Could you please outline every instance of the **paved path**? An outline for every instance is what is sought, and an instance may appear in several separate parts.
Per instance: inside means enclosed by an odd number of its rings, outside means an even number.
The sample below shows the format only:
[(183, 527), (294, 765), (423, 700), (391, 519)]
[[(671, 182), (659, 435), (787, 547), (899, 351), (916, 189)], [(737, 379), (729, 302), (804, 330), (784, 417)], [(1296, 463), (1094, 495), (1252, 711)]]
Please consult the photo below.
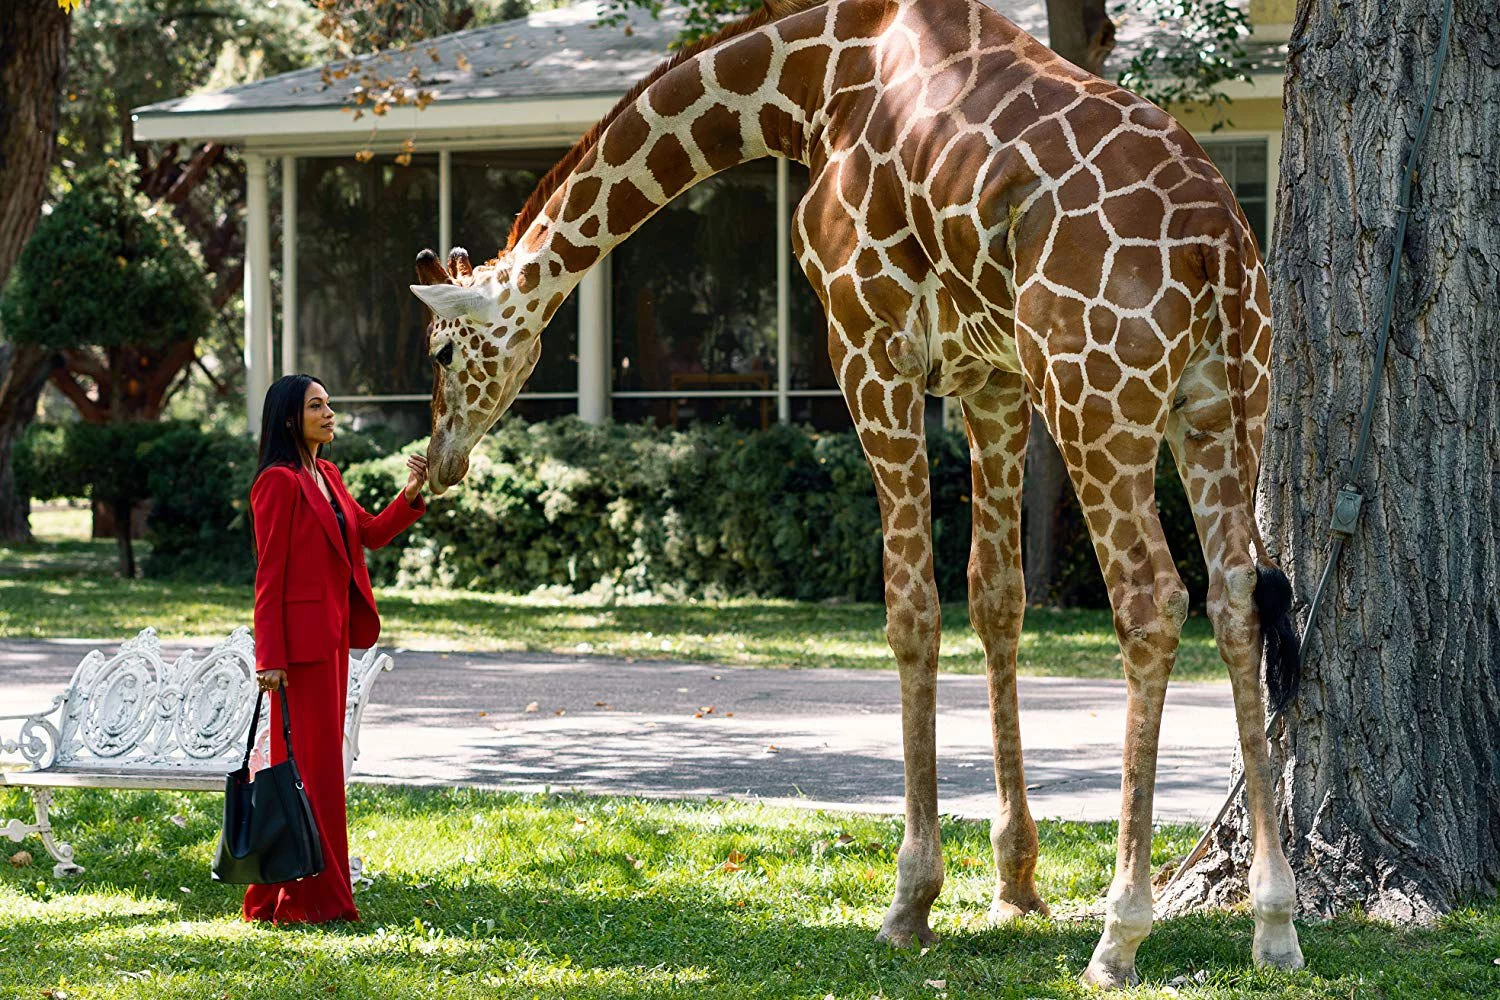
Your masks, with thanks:
[[(459, 653), (392, 650), (396, 669), (378, 679), (365, 717), (356, 776), (363, 780), (585, 790), (602, 793), (756, 798), (775, 802), (889, 812), (901, 811), (902, 779), (898, 682), (894, 671), (831, 669), (764, 669), (511, 653)], [(1022, 733), (1032, 808), (1038, 818), (1117, 819), (1125, 695), (1123, 681), (1021, 678)], [(1203, 822), (1215, 812), (1226, 789), (1235, 728), (1228, 685), (1183, 682), (1171, 685), (1165, 713), (1155, 807), (1159, 820)], [(941, 811), (968, 816), (990, 817), (995, 805), (985, 680), (979, 676), (939, 677), (938, 766)], [(90, 647), (115, 648), (98, 642), (0, 640), (0, 715), (46, 706)], [(163, 644), (172, 656), (191, 646), (205, 652), (211, 642)]]

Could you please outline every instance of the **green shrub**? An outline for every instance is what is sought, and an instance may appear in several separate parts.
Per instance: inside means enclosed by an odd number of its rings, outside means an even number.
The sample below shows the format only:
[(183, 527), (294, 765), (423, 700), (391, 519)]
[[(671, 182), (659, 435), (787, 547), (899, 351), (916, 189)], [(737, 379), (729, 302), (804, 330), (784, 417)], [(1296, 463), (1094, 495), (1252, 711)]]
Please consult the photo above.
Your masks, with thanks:
[(246, 436), (220, 431), (205, 432), (194, 426), (181, 426), (150, 444), (143, 456), (150, 466), (149, 487), (154, 502), (146, 525), (152, 548), (142, 567), (146, 577), (202, 580), (246, 584), (253, 582), (255, 569), (254, 545), (248, 517), (250, 485), (257, 465), (254, 443)]
[[(712, 425), (671, 432), (635, 424), (590, 425), (568, 418), (545, 423), (503, 422), (474, 449), (466, 482), (442, 498), (431, 499), (429, 513), (384, 550), (366, 553), (373, 581), (386, 585), (424, 585), (519, 593), (547, 586), (680, 596), (762, 596), (812, 600), (838, 598), (878, 601), (883, 598), (880, 522), (873, 481), (854, 433), (821, 433), (781, 424), (759, 433)], [(156, 436), (129, 451), (148, 472), (147, 491), (155, 502), (147, 525), (153, 548), (144, 568), (147, 576), (209, 579), (249, 584), (254, 574), (253, 541), (246, 513), (256, 458), (248, 437), (166, 424)], [(960, 435), (937, 429), (929, 437), (936, 577), (943, 600), (964, 600), (967, 589), (971, 481), (966, 444)], [(339, 465), (351, 493), (373, 514), (383, 510), (406, 480), (405, 454), (426, 448), (425, 439), (394, 448), (390, 435), (342, 433), (326, 454)], [(1108, 600), (1089, 538), (1069, 491), (1059, 537), (1061, 602), (1107, 608)], [(22, 440), (16, 463), (23, 484), (50, 483), (49, 496), (74, 494), (81, 457), (71, 452), (65, 428), (34, 426)], [(1207, 580), (1186, 500), (1165, 456), (1158, 475), (1158, 506), (1179, 570), (1198, 604)]]
[[(680, 433), (631, 424), (592, 426), (567, 418), (546, 423), (503, 422), (474, 449), (467, 480), (451, 494), (431, 501), (429, 513), (386, 549), (368, 556), (373, 579), (387, 585), (426, 585), (509, 592), (553, 586), (684, 596), (755, 596), (878, 601), (883, 598), (880, 521), (871, 475), (853, 432), (824, 434), (784, 425), (749, 433), (729, 427), (696, 427)], [(966, 597), (971, 485), (966, 444), (960, 436), (938, 429), (929, 435), (936, 575), (944, 600)], [(1108, 606), (1097, 563), (1074, 502), (1064, 516), (1062, 600)], [(1162, 513), (1190, 589), (1202, 595), (1201, 558), (1187, 513), (1174, 472), (1163, 464)], [(368, 510), (377, 511), (392, 499), (406, 474), (401, 456), (345, 468), (345, 482)]]

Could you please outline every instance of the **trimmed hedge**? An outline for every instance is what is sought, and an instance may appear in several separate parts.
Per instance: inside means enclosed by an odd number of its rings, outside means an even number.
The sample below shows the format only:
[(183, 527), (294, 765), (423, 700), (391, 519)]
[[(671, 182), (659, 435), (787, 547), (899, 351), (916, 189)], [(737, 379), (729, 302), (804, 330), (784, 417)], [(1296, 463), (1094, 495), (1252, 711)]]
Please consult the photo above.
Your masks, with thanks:
[[(430, 513), (385, 549), (367, 556), (373, 579), (387, 585), (430, 585), (518, 593), (549, 586), (699, 597), (738, 596), (877, 601), (883, 598), (880, 523), (871, 475), (853, 432), (823, 434), (783, 425), (751, 434), (729, 427), (698, 427), (680, 433), (627, 423), (592, 426), (569, 418), (535, 425), (507, 420), (474, 449), (467, 480), (450, 495), (432, 502)], [(970, 522), (968, 448), (960, 435), (937, 429), (929, 437), (934, 522), (935, 568), (943, 600), (965, 598)], [(1075, 504), (1064, 517), (1062, 596), (1065, 602), (1107, 606), (1107, 594)], [(1176, 474), (1164, 460), (1158, 486), (1163, 519), (1189, 589), (1200, 602), (1206, 585), (1201, 558)], [(404, 458), (396, 455), (344, 470), (345, 483), (368, 510), (382, 508), (404, 479)]]
[[(882, 601), (881, 529), (872, 479), (854, 432), (820, 433), (781, 424), (757, 433), (717, 425), (667, 432), (638, 424), (587, 425), (571, 417), (535, 425), (508, 419), (475, 448), (466, 481), (443, 498), (431, 499), (429, 513), (386, 548), (366, 555), (376, 585), (429, 585), (497, 592), (525, 592), (544, 587), (688, 597), (745, 596)], [(146, 575), (249, 584), (254, 576), (253, 542), (246, 511), (255, 464), (254, 444), (245, 437), (183, 425), (159, 425), (133, 452), (146, 469), (153, 506), (146, 530), (153, 546), (142, 567)], [(943, 600), (965, 599), (970, 524), (968, 448), (961, 435), (936, 429), (929, 437), (936, 577)], [(406, 479), (405, 454), (426, 448), (425, 438), (393, 450), (394, 439), (380, 433), (342, 433), (326, 455), (339, 465), (351, 493), (372, 513), (384, 508)], [(1106, 608), (1108, 601), (1089, 539), (1069, 490), (1059, 534), (1061, 603)], [(1202, 602), (1207, 577), (1183, 490), (1165, 454), (1158, 475), (1158, 505), (1167, 536), (1195, 605)], [(22, 484), (65, 481), (79, 465), (62, 428), (37, 425), (22, 438), (17, 461)]]

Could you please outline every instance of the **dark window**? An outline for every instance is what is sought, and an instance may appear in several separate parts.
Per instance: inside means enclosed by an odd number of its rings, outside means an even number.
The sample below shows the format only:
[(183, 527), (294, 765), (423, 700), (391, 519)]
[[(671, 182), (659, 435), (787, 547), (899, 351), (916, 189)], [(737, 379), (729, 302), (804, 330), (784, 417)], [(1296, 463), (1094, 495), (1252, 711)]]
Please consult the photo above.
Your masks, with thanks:
[(1264, 139), (1245, 140), (1205, 141), (1201, 144), (1232, 188), (1250, 224), (1263, 258), (1266, 253), (1270, 203), (1268, 188), (1268, 142)]

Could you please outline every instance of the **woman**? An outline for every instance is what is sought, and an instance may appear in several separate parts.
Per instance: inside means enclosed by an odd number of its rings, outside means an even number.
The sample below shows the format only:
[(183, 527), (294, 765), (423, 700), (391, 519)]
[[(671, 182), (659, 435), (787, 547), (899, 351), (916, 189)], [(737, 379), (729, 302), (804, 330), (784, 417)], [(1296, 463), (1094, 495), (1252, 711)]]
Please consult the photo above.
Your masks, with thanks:
[[(375, 644), (381, 627), (362, 549), (383, 547), (427, 510), (421, 493), (427, 474), (426, 458), (416, 453), (406, 458), (410, 476), (403, 490), (379, 515), (370, 515), (348, 493), (334, 464), (316, 456), (320, 447), (334, 440), (334, 415), (325, 386), (307, 374), (280, 377), (267, 392), (263, 409), (258, 471), (250, 493), (258, 563), (255, 585), (254, 622), (256, 665), (260, 690), (274, 691), (285, 684), (292, 717), (292, 745), (321, 837), (325, 868), (319, 875), (289, 883), (248, 886), (243, 905), (243, 918), (281, 923), (360, 919), (350, 887), (345, 804), (343, 737), (350, 647), (367, 648)], [(284, 760), (280, 698), (271, 698), (271, 762)]]

